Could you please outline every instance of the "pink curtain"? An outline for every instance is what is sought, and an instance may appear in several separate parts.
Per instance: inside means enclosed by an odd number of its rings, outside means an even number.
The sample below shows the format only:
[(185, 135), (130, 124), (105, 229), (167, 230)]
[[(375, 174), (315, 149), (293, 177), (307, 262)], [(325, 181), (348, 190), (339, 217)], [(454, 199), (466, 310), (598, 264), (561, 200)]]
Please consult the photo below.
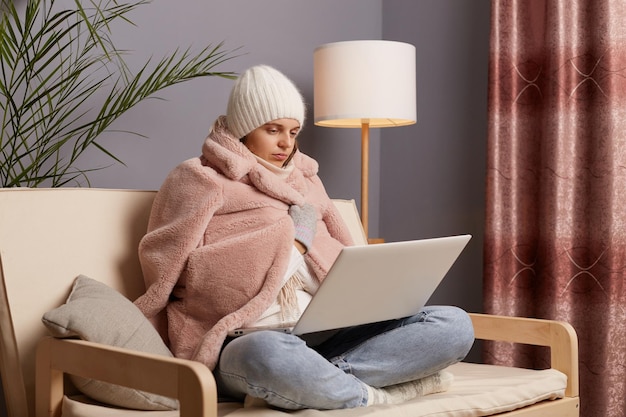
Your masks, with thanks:
[[(580, 361), (581, 417), (626, 417), (626, 29), (626, 1), (619, 0), (492, 0), (487, 189), (487, 220), (485, 239), (485, 309), (488, 313), (564, 320), (572, 324), (578, 333)], [(491, 363), (544, 368), (550, 358), (545, 350), (499, 343), (485, 344), (485, 360)]]

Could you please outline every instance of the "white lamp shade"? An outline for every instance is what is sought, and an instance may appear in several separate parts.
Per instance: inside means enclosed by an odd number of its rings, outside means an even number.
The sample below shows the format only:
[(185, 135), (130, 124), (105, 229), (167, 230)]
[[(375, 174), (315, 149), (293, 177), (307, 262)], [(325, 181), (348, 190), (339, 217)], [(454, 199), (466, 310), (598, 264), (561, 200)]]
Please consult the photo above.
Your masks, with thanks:
[(360, 128), (363, 123), (368, 123), (370, 127), (385, 127), (409, 125), (416, 123), (416, 57), (414, 45), (401, 42), (380, 40), (360, 40), (323, 44), (314, 50), (314, 121), (316, 125), (332, 127)]

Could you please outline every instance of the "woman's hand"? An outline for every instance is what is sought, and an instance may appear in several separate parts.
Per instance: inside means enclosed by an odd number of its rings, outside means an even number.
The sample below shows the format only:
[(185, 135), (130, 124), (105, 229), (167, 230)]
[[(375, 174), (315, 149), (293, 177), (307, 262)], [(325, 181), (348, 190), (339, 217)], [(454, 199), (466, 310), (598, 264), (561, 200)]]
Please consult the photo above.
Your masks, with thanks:
[(296, 205), (289, 206), (289, 214), (292, 218), (295, 229), (295, 234), (296, 246), (300, 251), (302, 253), (306, 253), (310, 248), (316, 232), (317, 222), (317, 214), (314, 207), (310, 204), (307, 203), (301, 207)]

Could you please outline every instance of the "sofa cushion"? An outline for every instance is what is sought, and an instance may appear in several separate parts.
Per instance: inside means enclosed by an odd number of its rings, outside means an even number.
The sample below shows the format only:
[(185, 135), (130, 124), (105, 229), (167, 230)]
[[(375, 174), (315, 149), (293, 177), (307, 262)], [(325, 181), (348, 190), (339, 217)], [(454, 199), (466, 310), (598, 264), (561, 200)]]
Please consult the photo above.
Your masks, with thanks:
[[(565, 375), (554, 369), (536, 370), (461, 362), (447, 368), (454, 376), (454, 382), (448, 391), (426, 396), (395, 405), (377, 405), (377, 406), (325, 411), (309, 409), (296, 411), (287, 411), (264, 407), (244, 408), (242, 403), (218, 403), (218, 417), (416, 417), (480, 417), (496, 415), (526, 407), (544, 401), (562, 401), (568, 404), (556, 408), (566, 415), (564, 410), (574, 410), (578, 408), (577, 399), (563, 398), (567, 379)], [(65, 397), (63, 403), (63, 417), (89, 416), (94, 417), (109, 417), (111, 411), (79, 397)], [(153, 417), (176, 417), (176, 412), (157, 412)], [(533, 415), (557, 415), (548, 408), (542, 413), (537, 409)], [(116, 417), (133, 416), (133, 412), (125, 413), (120, 412)], [(519, 415), (526, 415), (523, 410)]]
[[(171, 353), (153, 326), (133, 303), (115, 290), (91, 278), (81, 275), (74, 282), (71, 292), (64, 305), (45, 313), (42, 320), (54, 337), (65, 338), (77, 337), (81, 339), (102, 344), (171, 357)], [(71, 376), (72, 381), (81, 392), (103, 403), (127, 408), (145, 410), (171, 410), (179, 408), (177, 401), (170, 398), (112, 384), (80, 377)]]

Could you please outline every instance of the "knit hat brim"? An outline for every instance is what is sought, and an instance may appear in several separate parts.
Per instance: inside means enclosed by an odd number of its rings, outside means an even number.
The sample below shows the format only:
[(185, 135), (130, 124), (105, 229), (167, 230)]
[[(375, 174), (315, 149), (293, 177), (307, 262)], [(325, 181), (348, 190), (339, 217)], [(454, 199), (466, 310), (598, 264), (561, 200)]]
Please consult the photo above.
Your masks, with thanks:
[(242, 138), (253, 130), (273, 120), (284, 118), (289, 118), (297, 120), (302, 128), (305, 120), (305, 107), (303, 98), (296, 86), (281, 72), (269, 66), (261, 65), (249, 68), (237, 80), (232, 90), (229, 98), (226, 117), (228, 128), (236, 138)]

